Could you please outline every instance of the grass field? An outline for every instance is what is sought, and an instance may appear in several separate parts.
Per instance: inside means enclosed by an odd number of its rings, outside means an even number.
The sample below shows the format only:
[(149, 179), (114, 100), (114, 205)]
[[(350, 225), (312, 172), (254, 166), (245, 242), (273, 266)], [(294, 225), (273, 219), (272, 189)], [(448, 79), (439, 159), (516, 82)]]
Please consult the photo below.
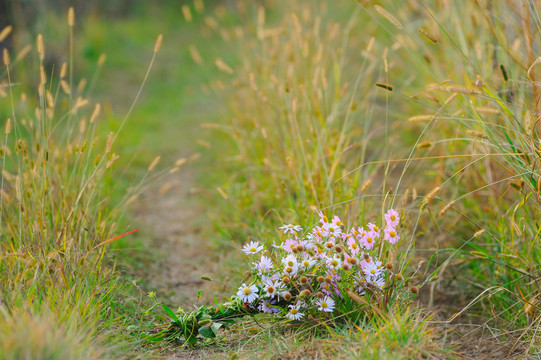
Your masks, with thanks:
[[(301, 359), (318, 358), (406, 359), (413, 358), (534, 358), (541, 356), (540, 275), (540, 161), (538, 58), (541, 22), (535, 1), (378, 1), (227, 1), (219, 3), (196, 1), (139, 4), (115, 21), (103, 14), (70, 15), (67, 8), (51, 8), (32, 29), (3, 29), (0, 45), (6, 44), (0, 76), (0, 118), (3, 124), (0, 247), (0, 359), (199, 358)], [(189, 319), (189, 313), (170, 314), (160, 306), (192, 308), (175, 302), (177, 298), (198, 300), (191, 286), (168, 289), (152, 285), (169, 281), (163, 267), (174, 267), (180, 284), (201, 270), (212, 279), (199, 303), (228, 302), (242, 283), (257, 284), (259, 274), (249, 273), (251, 260), (239, 250), (251, 241), (269, 245), (286, 239), (281, 224), (301, 224), (307, 229), (338, 214), (344, 227), (371, 222), (383, 225), (387, 211), (393, 207), (399, 215), (400, 242), (394, 247), (381, 240), (372, 252), (387, 264), (386, 287), (362, 297), (341, 286), (335, 317), (311, 316), (298, 323), (267, 315), (248, 316), (217, 336), (191, 345), (185, 332), (169, 341), (156, 339), (172, 318)], [(179, 236), (171, 248), (161, 236), (174, 233), (175, 206), (169, 200), (178, 196), (178, 217), (188, 216), (187, 208), (203, 209), (175, 225), (190, 236)], [(337, 260), (347, 262), (339, 247)], [(198, 319), (200, 329), (211, 321)], [(147, 212), (167, 208), (150, 217)]]

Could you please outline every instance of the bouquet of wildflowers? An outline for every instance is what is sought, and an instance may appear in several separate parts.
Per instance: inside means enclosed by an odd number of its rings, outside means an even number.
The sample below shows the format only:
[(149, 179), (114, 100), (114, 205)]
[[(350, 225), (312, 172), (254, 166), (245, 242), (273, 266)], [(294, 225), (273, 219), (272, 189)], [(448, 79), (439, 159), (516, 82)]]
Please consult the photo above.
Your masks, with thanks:
[(248, 307), (259, 312), (276, 314), (294, 320), (338, 312), (351, 311), (351, 306), (340, 306), (346, 296), (359, 303), (361, 297), (375, 298), (379, 300), (386, 297), (386, 285), (390, 278), (392, 267), (390, 262), (384, 266), (374, 253), (380, 253), (384, 242), (394, 246), (399, 240), (398, 227), (400, 220), (398, 212), (391, 209), (385, 215), (385, 227), (382, 231), (375, 223), (369, 223), (364, 227), (353, 227), (346, 229), (339, 217), (335, 216), (331, 221), (320, 212), (320, 224), (305, 232), (300, 225), (285, 225), (279, 228), (285, 233), (285, 239), (279, 244), (265, 246), (253, 241), (245, 245), (242, 250), (248, 256), (254, 258), (251, 271), (253, 281), (238, 288), (237, 297)]
[(398, 228), (400, 222), (399, 213), (391, 208), (384, 216), (385, 222), (383, 230), (373, 223), (369, 223), (364, 227), (345, 228), (339, 217), (335, 216), (331, 221), (321, 213), (318, 226), (305, 230), (299, 225), (284, 225), (279, 228), (284, 234), (282, 241), (277, 244), (261, 244), (253, 240), (241, 249), (250, 258), (251, 268), (250, 281), (242, 284), (231, 302), (217, 307), (200, 307), (197, 312), (182, 315), (171, 325), (178, 324), (172, 333), (183, 335), (187, 341), (193, 343), (197, 334), (207, 337), (214, 337), (221, 326), (228, 327), (234, 318), (261, 313), (271, 314), (291, 320), (304, 320), (326, 318), (340, 319), (359, 309), (359, 305), (375, 304), (379, 307), (388, 303), (391, 299), (397, 281), (402, 279), (401, 274), (392, 274), (392, 262), (383, 263), (376, 255), (385, 253), (384, 248), (397, 244), (400, 239)]

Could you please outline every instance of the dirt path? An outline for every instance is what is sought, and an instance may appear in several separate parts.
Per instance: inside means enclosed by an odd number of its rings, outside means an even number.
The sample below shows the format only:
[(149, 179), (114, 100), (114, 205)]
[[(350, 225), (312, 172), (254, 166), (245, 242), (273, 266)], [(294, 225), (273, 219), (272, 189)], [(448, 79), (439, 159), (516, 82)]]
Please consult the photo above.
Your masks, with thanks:
[[(137, 219), (151, 236), (148, 240), (160, 258), (144, 274), (149, 287), (156, 290), (160, 299), (175, 307), (181, 306), (187, 310), (193, 309), (194, 304), (211, 304), (215, 295), (223, 294), (223, 289), (211, 282), (202, 280), (200, 275), (207, 275), (212, 276), (216, 272), (217, 256), (213, 251), (210, 239), (206, 237), (203, 228), (205, 224), (205, 217), (198, 190), (195, 186), (195, 174), (192, 166), (188, 166), (173, 176), (163, 181), (169, 189), (164, 195), (155, 189), (147, 192), (137, 212)], [(164, 358), (169, 360), (178, 359), (201, 359), (216, 358), (219, 354), (211, 349), (190, 349), (181, 347), (167, 350)], [(197, 294), (200, 289), (204, 294), (199, 300)]]
[[(147, 273), (149, 286), (157, 291), (166, 298), (169, 303), (189, 309), (196, 303), (208, 303), (219, 290), (213, 283), (201, 279), (201, 275), (212, 276), (215, 272), (215, 261), (209, 261), (217, 256), (213, 254), (210, 239), (206, 238), (203, 230), (204, 222), (203, 208), (201, 204), (195, 184), (193, 169), (187, 167), (164, 182), (170, 189), (163, 194), (156, 190), (145, 193), (142, 207), (139, 211), (138, 218), (151, 236), (149, 240), (156, 251), (160, 260), (155, 262)], [(198, 302), (197, 291), (202, 290), (205, 294)]]

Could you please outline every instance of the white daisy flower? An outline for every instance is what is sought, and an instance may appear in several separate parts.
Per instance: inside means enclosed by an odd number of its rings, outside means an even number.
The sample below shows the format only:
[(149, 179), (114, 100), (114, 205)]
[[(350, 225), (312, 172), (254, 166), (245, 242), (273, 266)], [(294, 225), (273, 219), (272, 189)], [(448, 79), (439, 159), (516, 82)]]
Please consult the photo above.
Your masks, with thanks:
[(247, 286), (244, 282), (241, 287), (239, 289), (237, 293), (237, 296), (244, 302), (252, 303), (254, 300), (258, 298), (258, 289), (255, 285)]
[(274, 281), (269, 279), (265, 282), (263, 286), (263, 290), (265, 291), (266, 295), (272, 298), (276, 296), (281, 295), (284, 290), (284, 286), (282, 282), (278, 281)]
[(342, 264), (341, 265), (341, 261), (340, 257), (336, 256), (332, 257), (328, 257), (326, 260), (327, 269), (328, 268), (334, 270), (335, 270), (339, 269)]
[(288, 266), (293, 267), (299, 264), (298, 263), (296, 256), (293, 254), (291, 254), (282, 259), (284, 266)]
[(320, 311), (329, 312), (333, 312), (335, 306), (335, 302), (331, 297), (327, 296), (326, 296), (322, 299), (318, 299), (316, 302), (316, 306), (318, 306), (318, 310)]
[(263, 245), (259, 245), (259, 242), (255, 242), (253, 241), (248, 244), (245, 245), (242, 250), (245, 254), (250, 255), (255, 254), (261, 251), (264, 247)]
[(297, 263), (296, 262), (293, 266), (287, 265), (284, 266), (283, 272), (288, 276), (293, 276), (297, 274), (299, 269), (299, 267)]
[(271, 258), (266, 256), (262, 256), (258, 263), (254, 263), (259, 275), (265, 274), (269, 273), (274, 266), (274, 265)]
[(287, 234), (288, 232), (292, 234), (297, 235), (298, 232), (302, 231), (302, 227), (300, 225), (296, 225), (289, 224), (279, 227), (279, 229), (284, 231), (284, 234)]
[(326, 223), (325, 225), (324, 223), (323, 229), (327, 232), (332, 236), (338, 236), (342, 231), (341, 227), (334, 223)]
[(315, 265), (316, 264), (316, 260), (312, 258), (305, 258), (300, 261), (300, 266), (305, 269), (307, 269)]
[(290, 319), (293, 320), (297, 320), (301, 319), (304, 315), (304, 313), (300, 312), (300, 305), (289, 305), (290, 310), (286, 316)]

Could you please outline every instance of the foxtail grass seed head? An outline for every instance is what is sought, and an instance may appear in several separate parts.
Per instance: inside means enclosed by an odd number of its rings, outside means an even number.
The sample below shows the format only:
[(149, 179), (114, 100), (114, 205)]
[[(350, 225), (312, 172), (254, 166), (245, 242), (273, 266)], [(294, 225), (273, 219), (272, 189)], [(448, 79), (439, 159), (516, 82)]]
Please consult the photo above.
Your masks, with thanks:
[(63, 79), (65, 78), (67, 74), (68, 66), (67, 62), (63, 62), (60, 69), (60, 73), (59, 74), (61, 79)]
[(69, 85), (65, 80), (61, 80), (60, 84), (62, 89), (65, 94), (71, 94), (71, 89)]
[(204, 5), (203, 0), (194, 0), (194, 6), (195, 10), (199, 13), (202, 13), (204, 10)]
[(433, 119), (435, 119), (435, 115), (429, 114), (427, 115), (418, 115), (408, 118), (408, 122), (414, 123), (423, 122), (429, 122)]
[(11, 33), (13, 29), (14, 28), (10, 25), (9, 25), (5, 27), (4, 27), (0, 33), (0, 42), (4, 41)]
[(451, 207), (455, 204), (455, 200), (452, 200), (447, 204), (440, 210), (439, 215), (440, 217), (445, 215)]
[(192, 15), (190, 9), (188, 5), (183, 5), (181, 8), (183, 15), (186, 21), (186, 22), (190, 23), (192, 20)]
[(114, 140), (114, 132), (109, 132), (108, 136), (107, 137), (105, 152), (106, 154), (110, 152), (111, 150), (112, 145)]
[(481, 229), (477, 231), (476, 231), (473, 236), (475, 238), (477, 238), (483, 235), (486, 231), (486, 229)]
[(153, 159), (153, 160), (150, 164), (148, 168), (148, 171), (151, 171), (155, 169), (155, 168), (158, 164), (161, 158), (161, 156), (158, 156)]
[(68, 25), (71, 27), (73, 27), (75, 22), (75, 17), (74, 8), (72, 7), (71, 6), (68, 10), (67, 19), (68, 21)]
[(422, 203), (422, 204), (426, 205), (427, 204), (439, 193), (441, 187), (437, 186), (434, 188), (423, 198)]
[(470, 88), (465, 86), (457, 85), (449, 85), (445, 87), (446, 90), (450, 92), (463, 94), (466, 95), (480, 95), (482, 94), (480, 90), (474, 88)]
[(9, 52), (5, 47), (3, 50), (3, 62), (5, 66), (9, 66), (11, 61), (10, 62), (10, 57)]
[(40, 60), (43, 61), (45, 57), (45, 48), (42, 34), (38, 34), (36, 41), (36, 46), (39, 56)]
[(5, 125), (5, 134), (8, 135), (11, 133), (12, 129), (12, 122), (11, 118), (8, 118)]
[(47, 78), (44, 66), (42, 64), (40, 67), (40, 85), (43, 85), (47, 83)]
[(385, 18), (391, 23), (398, 29), (401, 30), (403, 29), (403, 25), (392, 15), (386, 10), (380, 6), (378, 5), (376, 5), (374, 6), (376, 11)]
[(229, 74), (233, 74), (233, 69), (226, 64), (221, 58), (217, 58), (215, 61), (215, 64), (217, 68), (221, 71)]
[(212, 281), (212, 278), (210, 276), (202, 275), (200, 278), (203, 280), (208, 281)]
[(94, 123), (100, 114), (101, 110), (101, 104), (97, 103), (94, 108), (93, 112), (91, 116), (90, 121), (91, 124)]
[(97, 62), (97, 66), (101, 68), (104, 65), (107, 58), (106, 54), (102, 53), (99, 57)]
[(203, 59), (196, 47), (192, 44), (190, 44), (188, 48), (191, 57), (194, 62), (199, 65), (203, 63)]
[(159, 34), (156, 40), (154, 47), (154, 53), (158, 53), (160, 51), (163, 39), (163, 35), (161, 34)]

